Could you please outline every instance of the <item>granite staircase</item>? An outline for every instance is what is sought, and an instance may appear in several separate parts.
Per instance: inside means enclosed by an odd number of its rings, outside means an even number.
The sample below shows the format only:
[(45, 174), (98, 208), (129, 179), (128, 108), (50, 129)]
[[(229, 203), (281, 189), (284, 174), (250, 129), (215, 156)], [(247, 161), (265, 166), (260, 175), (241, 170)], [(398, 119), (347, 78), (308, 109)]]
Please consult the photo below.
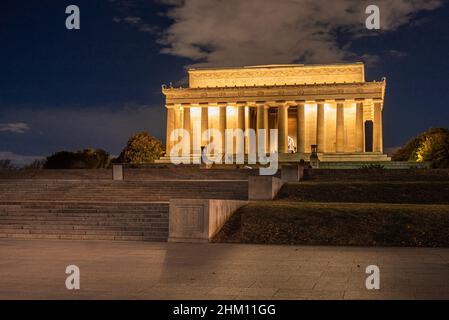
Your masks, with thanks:
[(224, 180), (202, 180), (116, 181), (99, 179), (95, 180), (81, 179), (77, 180), (49, 179), (0, 179), (0, 238), (29, 239), (102, 240), (168, 241), (168, 222), (169, 200), (174, 198), (247, 199), (247, 180), (228, 181)]
[(0, 203), (0, 238), (33, 239), (95, 240), (166, 241), (168, 236), (168, 203), (151, 202), (147, 203), (94, 203), (47, 201), (43, 202), (16, 202)]

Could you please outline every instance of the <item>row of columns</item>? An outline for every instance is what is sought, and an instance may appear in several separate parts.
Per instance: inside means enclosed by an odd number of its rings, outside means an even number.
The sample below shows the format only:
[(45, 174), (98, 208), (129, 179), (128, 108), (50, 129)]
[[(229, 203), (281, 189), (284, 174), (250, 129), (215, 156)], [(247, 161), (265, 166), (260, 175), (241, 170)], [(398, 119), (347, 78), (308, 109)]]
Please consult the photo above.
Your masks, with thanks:
[[(173, 144), (170, 140), (170, 133), (176, 128), (182, 128), (192, 133), (190, 107), (184, 107), (182, 114), (183, 119), (181, 119), (181, 112), (175, 112), (174, 108), (167, 108), (167, 134), (166, 138), (168, 148), (172, 148)], [(288, 104), (282, 104), (278, 106), (278, 147), (279, 153), (288, 153)], [(375, 102), (373, 106), (373, 152), (382, 152), (382, 108), (380, 102)], [(363, 118), (364, 110), (364, 106), (362, 102), (356, 102), (355, 127), (355, 152), (364, 152), (364, 122)], [(306, 147), (306, 132), (305, 107), (303, 103), (297, 104), (297, 152), (301, 153), (305, 153)], [(344, 112), (344, 101), (336, 102), (336, 153), (344, 153), (344, 129), (345, 125)], [(269, 152), (268, 118), (269, 106), (266, 104), (257, 104), (256, 130), (267, 129), (267, 133), (264, 141), (258, 141), (265, 152)], [(319, 153), (324, 152), (325, 140), (325, 111), (324, 102), (317, 102), (316, 139)], [(245, 105), (237, 106), (237, 128), (245, 131)], [(201, 107), (201, 133), (208, 130), (209, 116), (207, 107)], [(223, 106), (219, 108), (219, 124), (218, 128), (221, 132), (225, 132), (226, 126), (226, 107)], [(201, 136), (201, 145), (207, 145), (207, 137)], [(222, 144), (224, 147), (226, 137), (222, 133)], [(191, 133), (190, 138), (190, 145), (193, 146), (193, 136)], [(237, 143), (246, 143), (237, 139)], [(236, 145), (237, 150), (242, 146)], [(247, 150), (244, 145), (242, 149)]]

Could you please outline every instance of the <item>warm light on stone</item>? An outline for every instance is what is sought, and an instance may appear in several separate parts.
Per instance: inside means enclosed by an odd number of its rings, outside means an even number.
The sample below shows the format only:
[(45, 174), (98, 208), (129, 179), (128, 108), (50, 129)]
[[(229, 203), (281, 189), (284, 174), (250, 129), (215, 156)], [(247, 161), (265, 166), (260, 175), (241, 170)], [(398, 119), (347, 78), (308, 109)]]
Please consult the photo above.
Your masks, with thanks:
[[(167, 118), (167, 138), (170, 131), (178, 128), (197, 133), (193, 141), (204, 145), (204, 141), (198, 135), (199, 130), (216, 129), (223, 133), (223, 149), (226, 141), (224, 129), (242, 129), (245, 133), (243, 150), (248, 153), (248, 137), (245, 130), (278, 129), (277, 147), (270, 146), (270, 136), (266, 136), (264, 141), (256, 142), (267, 151), (279, 150), (281, 161), (309, 160), (312, 145), (317, 145), (318, 156), (321, 161), (386, 161), (391, 160), (383, 154), (382, 113), (386, 84), (386, 80), (369, 82), (365, 80), (364, 67), (363, 63), (327, 65), (280, 65), (254, 66), (238, 68), (189, 69), (189, 88), (163, 87), (162, 92), (166, 96)], [(367, 121), (373, 122), (372, 132), (366, 132), (365, 125)], [(168, 149), (173, 145), (173, 141), (167, 141)], [(367, 139), (373, 140), (366, 146)], [(166, 157), (159, 162), (170, 160)], [(372, 151), (368, 148), (372, 143)]]

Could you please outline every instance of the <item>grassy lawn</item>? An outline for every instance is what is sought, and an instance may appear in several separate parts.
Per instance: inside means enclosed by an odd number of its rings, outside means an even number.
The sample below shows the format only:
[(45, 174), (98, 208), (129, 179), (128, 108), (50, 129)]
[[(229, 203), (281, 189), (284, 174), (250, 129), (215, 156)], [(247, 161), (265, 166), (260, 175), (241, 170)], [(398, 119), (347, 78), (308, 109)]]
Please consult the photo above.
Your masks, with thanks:
[[(215, 237), (214, 242), (230, 242), (276, 244), (335, 245), (380, 246), (449, 247), (449, 205), (433, 204), (399, 204), (377, 203), (328, 203), (284, 201), (266, 201), (253, 202), (243, 207), (235, 213)], [(328, 194), (327, 198), (340, 198), (336, 195)], [(343, 192), (346, 197), (351, 197), (349, 192)], [(334, 193), (342, 194), (340, 189)], [(334, 188), (328, 188), (329, 193)]]
[(436, 204), (449, 204), (449, 181), (414, 181), (410, 182), (398, 181), (347, 181), (319, 182), (306, 181), (298, 183), (289, 183), (284, 185), (280, 191), (277, 198), (290, 201), (331, 202), (395, 203)]

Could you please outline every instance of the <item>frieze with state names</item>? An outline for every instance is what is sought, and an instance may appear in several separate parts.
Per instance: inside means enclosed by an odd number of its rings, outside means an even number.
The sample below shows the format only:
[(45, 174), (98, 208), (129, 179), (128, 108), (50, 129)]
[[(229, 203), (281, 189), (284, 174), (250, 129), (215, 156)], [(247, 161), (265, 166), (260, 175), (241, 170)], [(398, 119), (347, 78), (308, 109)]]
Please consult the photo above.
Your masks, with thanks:
[(317, 97), (323, 97), (328, 99), (337, 98), (355, 98), (383, 99), (385, 91), (386, 82), (385, 79), (380, 82), (373, 82), (342, 84), (327, 84), (307, 85), (285, 86), (245, 87), (245, 89), (239, 88), (172, 88), (163, 86), (162, 90), (167, 99), (167, 103), (175, 103), (179, 100), (211, 100), (220, 98), (237, 99), (245, 98), (251, 100), (251, 97), (279, 97), (284, 97), (287, 99), (296, 99), (302, 97), (312, 98)]

